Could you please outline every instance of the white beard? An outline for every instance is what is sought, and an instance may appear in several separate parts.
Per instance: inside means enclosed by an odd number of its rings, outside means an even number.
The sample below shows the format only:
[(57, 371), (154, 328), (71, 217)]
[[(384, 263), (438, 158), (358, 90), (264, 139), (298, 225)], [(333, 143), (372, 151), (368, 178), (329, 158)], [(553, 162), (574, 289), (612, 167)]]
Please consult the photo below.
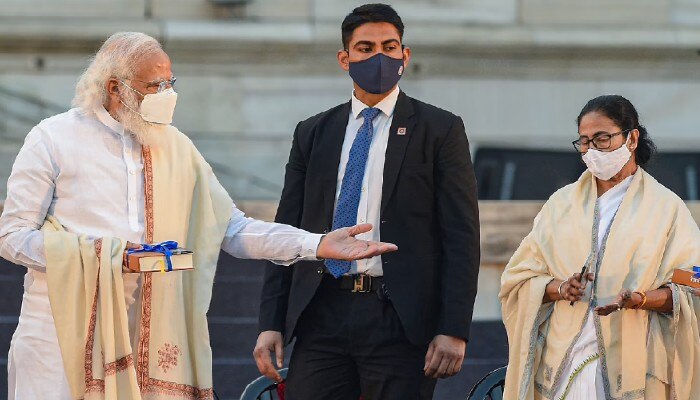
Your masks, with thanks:
[(126, 91), (121, 100), (127, 105), (123, 104), (115, 110), (116, 118), (123, 126), (125, 130), (132, 134), (135, 138), (142, 146), (157, 147), (160, 140), (162, 140), (164, 132), (167, 128), (167, 125), (151, 123), (144, 120), (139, 114), (134, 111), (139, 109), (139, 103), (136, 93), (130, 91)]

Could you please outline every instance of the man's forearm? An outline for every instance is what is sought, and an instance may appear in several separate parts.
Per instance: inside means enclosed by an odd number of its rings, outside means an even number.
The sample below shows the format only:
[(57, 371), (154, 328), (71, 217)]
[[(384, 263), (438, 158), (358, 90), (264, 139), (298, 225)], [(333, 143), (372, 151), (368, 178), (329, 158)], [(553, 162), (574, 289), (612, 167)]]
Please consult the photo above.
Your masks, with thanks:
[(640, 309), (666, 313), (673, 311), (673, 301), (671, 288), (663, 287), (658, 289), (644, 292), (646, 299), (644, 302), (642, 296), (636, 293), (632, 294), (635, 298), (639, 297), (637, 304), (641, 305)]
[(44, 247), (43, 232), (26, 227), (6, 234), (0, 238), (0, 256), (10, 262), (43, 272), (46, 270), (46, 261), (44, 253)]
[(267, 264), (265, 268), (264, 281), (261, 293), (261, 300), (259, 318), (259, 331), (276, 331), (284, 333), (284, 329), (293, 272), (294, 267), (288, 268), (281, 268), (277, 265)]
[(280, 265), (290, 265), (299, 260), (315, 260), (318, 245), (323, 235), (310, 233), (287, 225), (267, 222), (247, 218), (238, 231), (229, 230), (222, 245), (222, 249), (237, 258), (252, 259), (266, 259)]
[[(469, 267), (465, 267), (465, 262), (452, 264), (451, 266), (443, 265), (443, 269), (448, 273), (443, 273), (442, 282), (441, 307), (437, 333), (449, 336), (457, 337), (468, 340), (477, 290), (478, 274), (478, 265), (473, 265)], [(461, 268), (456, 267), (461, 264)]]

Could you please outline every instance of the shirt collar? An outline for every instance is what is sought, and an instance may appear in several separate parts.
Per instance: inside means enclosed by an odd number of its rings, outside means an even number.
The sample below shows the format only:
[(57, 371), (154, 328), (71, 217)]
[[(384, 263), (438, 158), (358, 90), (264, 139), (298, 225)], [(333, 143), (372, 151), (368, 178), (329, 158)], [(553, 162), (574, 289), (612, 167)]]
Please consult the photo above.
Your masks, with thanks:
[(99, 121), (109, 128), (113, 131), (124, 136), (125, 130), (122, 124), (116, 120), (109, 114), (105, 108), (100, 106), (95, 109), (95, 114)]
[[(393, 91), (382, 100), (373, 107), (380, 109), (386, 116), (391, 117), (393, 114), (398, 98), (400, 91), (398, 85)], [(358, 99), (355, 96), (354, 91), (352, 96), (351, 96), (352, 114), (356, 120), (360, 115), (360, 114), (364, 109), (369, 107)]]

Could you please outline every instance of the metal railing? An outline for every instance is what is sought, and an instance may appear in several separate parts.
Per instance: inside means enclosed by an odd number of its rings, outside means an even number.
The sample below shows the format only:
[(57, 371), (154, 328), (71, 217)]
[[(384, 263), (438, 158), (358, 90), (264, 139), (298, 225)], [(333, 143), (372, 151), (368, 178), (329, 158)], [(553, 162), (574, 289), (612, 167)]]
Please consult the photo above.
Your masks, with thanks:
[(34, 126), (41, 120), (53, 115), (64, 112), (69, 108), (42, 98), (0, 85), (0, 137), (7, 139), (7, 130), (8, 122), (11, 120), (30, 126)]

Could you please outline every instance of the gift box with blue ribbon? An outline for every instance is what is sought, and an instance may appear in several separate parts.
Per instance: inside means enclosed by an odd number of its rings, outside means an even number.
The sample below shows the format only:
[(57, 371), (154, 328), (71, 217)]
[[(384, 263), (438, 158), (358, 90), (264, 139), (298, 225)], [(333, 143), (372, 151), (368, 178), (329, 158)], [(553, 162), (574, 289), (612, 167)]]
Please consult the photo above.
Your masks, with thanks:
[(129, 272), (168, 272), (182, 270), (189, 270), (194, 268), (193, 263), (193, 252), (187, 249), (178, 247), (178, 243), (174, 241), (168, 241), (155, 244), (144, 244), (141, 248), (128, 250), (126, 258), (127, 262), (126, 266)]

